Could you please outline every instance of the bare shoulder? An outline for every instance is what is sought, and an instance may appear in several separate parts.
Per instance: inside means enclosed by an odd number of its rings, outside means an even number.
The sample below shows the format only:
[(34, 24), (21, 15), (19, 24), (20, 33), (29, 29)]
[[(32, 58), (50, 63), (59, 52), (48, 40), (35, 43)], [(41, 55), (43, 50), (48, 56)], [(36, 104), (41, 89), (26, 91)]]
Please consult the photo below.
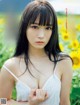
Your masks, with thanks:
[(62, 57), (62, 59), (60, 63), (61, 63), (63, 67), (67, 65), (67, 66), (70, 65), (72, 66), (72, 61), (70, 57)]
[[(17, 68), (18, 68), (18, 64), (19, 64), (19, 58), (18, 57), (13, 57), (9, 59), (4, 62), (3, 66), (2, 66), (1, 73), (4, 73), (4, 75), (6, 75), (6, 76), (8, 75), (9, 78), (15, 80), (15, 78), (6, 69), (7, 68), (9, 71), (11, 71), (14, 75), (18, 76), (18, 69)], [(5, 68), (6, 67), (6, 68)]]
[(10, 68), (15, 67), (19, 62), (19, 57), (13, 57), (9, 59), (4, 62), (4, 65)]
[(60, 58), (62, 59), (59, 63), (62, 73), (66, 72), (64, 73), (68, 72), (66, 73), (72, 72), (72, 59), (67, 55), (68, 56), (64, 56), (67, 54), (65, 54)]

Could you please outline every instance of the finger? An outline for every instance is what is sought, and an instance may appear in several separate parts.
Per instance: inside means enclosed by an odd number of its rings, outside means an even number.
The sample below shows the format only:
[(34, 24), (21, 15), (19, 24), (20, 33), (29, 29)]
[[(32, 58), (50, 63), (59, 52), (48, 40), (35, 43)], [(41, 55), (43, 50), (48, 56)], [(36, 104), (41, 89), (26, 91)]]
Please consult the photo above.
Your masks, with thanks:
[(47, 93), (48, 92), (42, 89), (40, 89), (40, 94), (45, 97)]
[(40, 89), (36, 89), (36, 96), (39, 97), (40, 95)]
[(41, 91), (42, 90), (38, 89), (36, 91), (36, 95), (37, 99), (38, 99), (42, 98)]
[(45, 97), (45, 96), (42, 89), (37, 89), (36, 92), (36, 96), (39, 101), (44, 101)]
[(29, 97), (34, 97), (32, 96), (36, 95), (36, 89), (32, 89), (30, 93)]
[(46, 100), (49, 96), (47, 92), (46, 91), (45, 98)]
[(46, 91), (45, 90), (41, 90), (43, 91), (41, 92), (44, 97), (46, 96)]
[(47, 91), (43, 90), (42, 89), (41, 94), (44, 98), (45, 99), (49, 98), (48, 97), (48, 95)]
[(32, 89), (31, 92), (32, 96), (36, 91), (36, 89)]

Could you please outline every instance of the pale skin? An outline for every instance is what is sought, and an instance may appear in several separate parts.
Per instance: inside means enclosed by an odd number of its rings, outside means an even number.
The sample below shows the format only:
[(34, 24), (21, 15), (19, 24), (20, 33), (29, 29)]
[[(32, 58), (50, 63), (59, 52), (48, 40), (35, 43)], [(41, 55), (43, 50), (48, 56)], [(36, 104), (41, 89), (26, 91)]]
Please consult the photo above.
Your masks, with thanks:
[[(45, 45), (47, 44), (51, 36), (52, 30), (51, 31), (51, 26), (39, 26), (38, 24), (39, 20), (37, 17), (35, 24), (31, 24), (26, 31), (28, 40), (29, 42), (29, 55), (31, 60), (35, 66), (39, 71), (40, 69), (41, 74), (34, 69), (31, 71), (36, 78), (37, 76), (37, 79), (36, 79), (32, 77), (31, 76), (27, 70), (24, 76), (23, 74), (21, 77), (18, 78), (22, 81), (28, 85), (32, 90), (29, 96), (29, 98), (28, 102), (19, 102), (12, 100), (11, 101), (11, 96), (12, 90), (14, 86), (14, 83), (17, 82), (15, 78), (8, 72), (2, 67), (0, 74), (0, 98), (5, 97), (8, 99), (8, 105), (38, 105), (43, 101), (44, 101), (49, 97), (46, 91), (45, 92), (42, 88), (49, 77), (52, 75), (53, 71), (53, 62), (51, 62), (45, 53), (44, 50)], [(60, 101), (60, 105), (70, 105), (70, 99), (69, 99), (71, 83), (72, 79), (72, 63), (70, 59), (71, 58), (65, 58), (65, 59), (57, 63), (56, 70), (55, 72), (57, 76), (60, 79), (61, 83), (61, 88)], [(18, 57), (14, 57), (8, 60), (3, 64), (14, 73), (17, 77), (22, 73), (23, 73), (26, 67), (25, 62), (23, 58), (24, 55), (22, 55)], [(39, 45), (34, 42), (42, 40), (43, 42), (44, 40), (44, 44), (40, 45)], [(25, 80), (26, 79), (23, 80), (22, 76), (25, 78), (27, 79)], [(39, 85), (39, 90), (38, 87), (38, 83)], [(33, 94), (36, 92), (36, 95)], [(19, 62), (20, 60), (21, 62), (20, 64)], [(21, 67), (20, 65), (21, 64)]]

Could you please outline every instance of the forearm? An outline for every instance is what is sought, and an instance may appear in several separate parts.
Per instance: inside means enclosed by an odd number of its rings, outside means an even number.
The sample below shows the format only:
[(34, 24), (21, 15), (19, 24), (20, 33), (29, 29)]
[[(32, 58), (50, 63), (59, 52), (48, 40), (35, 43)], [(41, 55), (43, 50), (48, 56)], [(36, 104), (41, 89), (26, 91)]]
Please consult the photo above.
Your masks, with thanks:
[(29, 103), (27, 102), (19, 102), (12, 100), (8, 100), (7, 103), (7, 105), (29, 105)]
[(61, 102), (60, 105), (71, 105), (70, 102), (70, 101), (66, 102)]

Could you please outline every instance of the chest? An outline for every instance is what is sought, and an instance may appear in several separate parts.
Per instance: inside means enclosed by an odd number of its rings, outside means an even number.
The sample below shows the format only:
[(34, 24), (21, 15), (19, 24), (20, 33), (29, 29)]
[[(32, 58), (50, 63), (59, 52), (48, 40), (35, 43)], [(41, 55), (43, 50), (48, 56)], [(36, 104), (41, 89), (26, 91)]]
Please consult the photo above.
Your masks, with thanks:
[[(49, 98), (47, 99), (45, 103), (44, 103), (40, 105), (45, 105), (43, 104), (47, 105), (49, 103), (52, 105), (59, 105), (58, 104), (59, 102), (60, 91), (61, 89), (61, 84), (60, 80), (55, 76), (57, 75), (52, 75), (47, 81), (41, 89), (46, 90), (48, 94)], [(27, 85), (25, 85), (21, 82), (17, 82), (16, 86), (17, 94), (17, 98), (18, 102), (20, 100), (24, 101), (23, 100), (27, 101), (25, 100), (28, 100), (28, 97), (30, 93), (31, 89), (32, 88)], [(58, 102), (57, 104), (55, 104), (55, 101)], [(52, 104), (51, 103), (52, 101)]]
[[(29, 70), (26, 71), (25, 74), (22, 75), (21, 77), (18, 78), (23, 82), (28, 85), (29, 87), (31, 87), (31, 88), (38, 88), (39, 86), (40, 88), (43, 87), (43, 86), (51, 75), (53, 74), (53, 71), (52, 70), (53, 70), (53, 68), (50, 68), (48, 67), (49, 68), (43, 66), (43, 67), (41, 67), (41, 69), (40, 69), (41, 71), (38, 70), (38, 69), (32, 68), (30, 69), (31, 71), (29, 72)], [(30, 73), (32, 73), (30, 74)], [(31, 74), (33, 74), (31, 75)], [(32, 76), (32, 75), (34, 75)], [(33, 77), (34, 76), (34, 77)]]
[[(49, 79), (53, 74), (54, 69), (55, 71), (54, 67), (54, 63), (50, 61), (42, 61), (40, 62), (33, 62), (32, 66), (30, 63), (29, 65), (29, 69), (28, 69), (25, 71), (24, 70), (24, 75), (23, 73), (19, 78), (19, 81), (20, 79), (23, 83), (27, 84), (30, 88), (39, 88), (37, 87), (42, 88)], [(23, 70), (27, 69), (26, 68), (25, 64), (23, 63), (21, 63), (20, 70), (22, 73), (23, 71)], [(58, 70), (59, 72), (58, 67), (56, 70), (58, 74), (59, 77), (59, 74)]]

